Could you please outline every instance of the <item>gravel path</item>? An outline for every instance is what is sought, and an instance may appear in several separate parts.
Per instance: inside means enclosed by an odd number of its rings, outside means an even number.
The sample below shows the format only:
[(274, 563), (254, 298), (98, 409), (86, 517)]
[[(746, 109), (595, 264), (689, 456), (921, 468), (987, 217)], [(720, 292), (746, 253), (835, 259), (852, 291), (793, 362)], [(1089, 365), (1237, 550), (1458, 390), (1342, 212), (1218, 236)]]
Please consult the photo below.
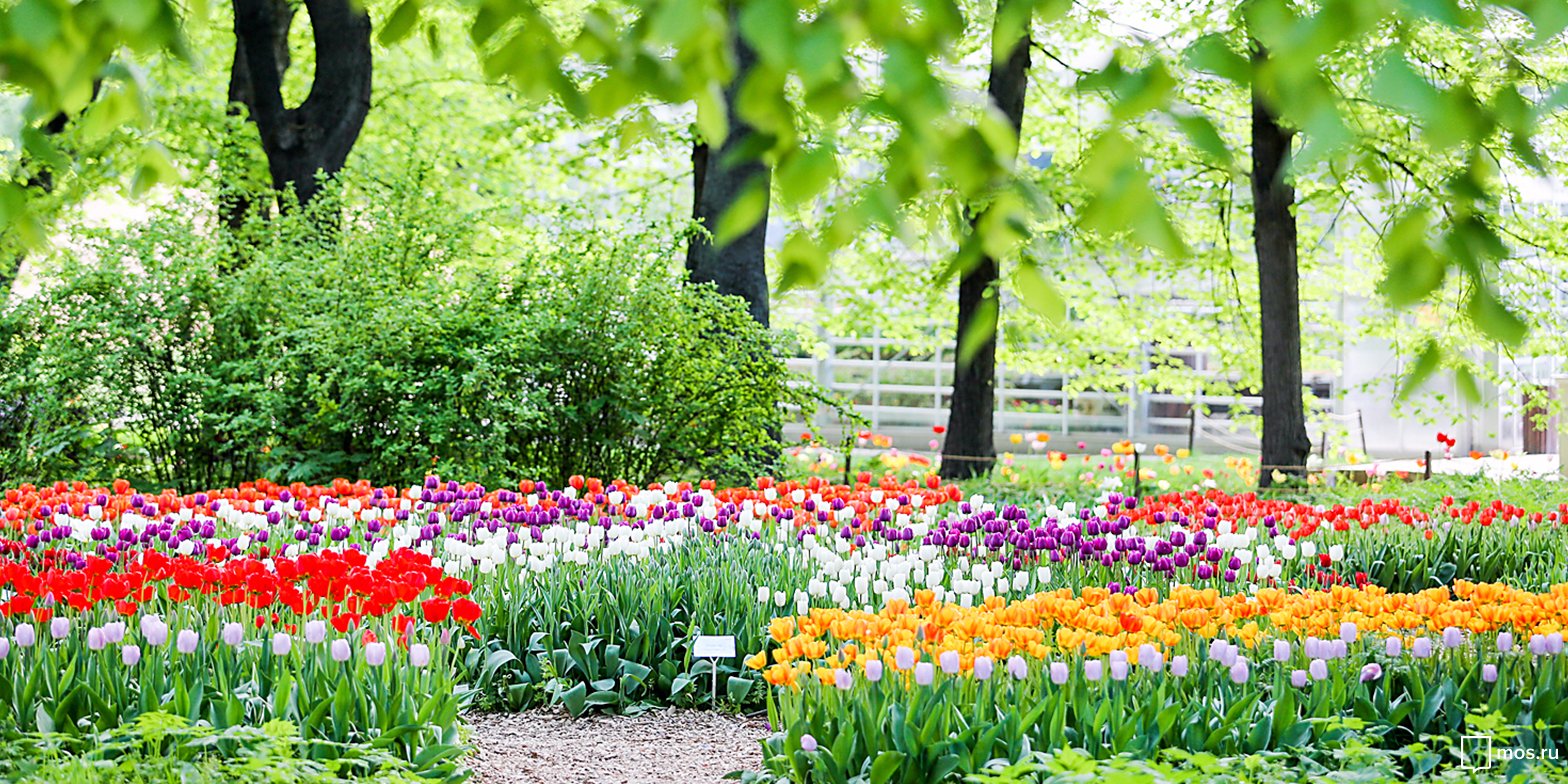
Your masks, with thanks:
[(634, 717), (593, 715), (574, 720), (562, 712), (541, 709), (519, 713), (470, 714), (466, 719), (477, 751), (467, 762), (475, 772), (474, 784), (707, 784), (721, 782), (724, 775), (735, 770), (757, 770), (762, 766), (759, 740), (768, 734), (765, 722), (704, 711), (667, 709), (650, 711)]

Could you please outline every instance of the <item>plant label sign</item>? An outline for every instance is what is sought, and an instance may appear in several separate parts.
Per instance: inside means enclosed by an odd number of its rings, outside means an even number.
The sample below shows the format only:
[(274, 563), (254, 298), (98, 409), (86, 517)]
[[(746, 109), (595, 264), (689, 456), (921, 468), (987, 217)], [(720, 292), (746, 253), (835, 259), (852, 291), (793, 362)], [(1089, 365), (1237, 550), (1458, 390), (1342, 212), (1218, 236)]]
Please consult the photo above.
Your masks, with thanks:
[[(726, 635), (698, 635), (693, 647), (693, 657), (701, 659), (714, 659), (731, 658), (736, 655), (734, 636)], [(716, 660), (711, 667), (711, 690), (712, 704), (717, 705), (717, 684), (718, 669)]]
[(736, 655), (735, 642), (735, 636), (698, 636), (695, 642), (693, 654), (695, 658), (731, 658)]

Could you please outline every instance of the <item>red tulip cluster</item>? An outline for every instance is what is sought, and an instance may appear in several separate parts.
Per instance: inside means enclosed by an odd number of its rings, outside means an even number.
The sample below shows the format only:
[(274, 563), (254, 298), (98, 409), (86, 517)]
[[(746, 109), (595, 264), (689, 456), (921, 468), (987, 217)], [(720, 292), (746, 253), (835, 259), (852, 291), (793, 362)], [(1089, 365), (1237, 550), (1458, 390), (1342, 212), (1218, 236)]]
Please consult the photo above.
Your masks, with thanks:
[(1324, 528), (1340, 531), (1393, 524), (1425, 528), (1442, 521), (1488, 526), (1495, 523), (1542, 522), (1568, 522), (1568, 503), (1550, 512), (1532, 512), (1497, 499), (1486, 505), (1476, 500), (1458, 504), (1450, 495), (1431, 511), (1413, 507), (1398, 499), (1365, 499), (1353, 505), (1337, 504), (1321, 507), (1279, 499), (1260, 498), (1254, 493), (1230, 494), (1212, 488), (1205, 492), (1171, 493), (1144, 498), (1135, 508), (1121, 512), (1133, 520), (1152, 524), (1172, 518), (1176, 512), (1191, 520), (1201, 520), (1212, 511), (1218, 519), (1234, 522), (1238, 528), (1273, 525), (1280, 531), (1300, 540)]

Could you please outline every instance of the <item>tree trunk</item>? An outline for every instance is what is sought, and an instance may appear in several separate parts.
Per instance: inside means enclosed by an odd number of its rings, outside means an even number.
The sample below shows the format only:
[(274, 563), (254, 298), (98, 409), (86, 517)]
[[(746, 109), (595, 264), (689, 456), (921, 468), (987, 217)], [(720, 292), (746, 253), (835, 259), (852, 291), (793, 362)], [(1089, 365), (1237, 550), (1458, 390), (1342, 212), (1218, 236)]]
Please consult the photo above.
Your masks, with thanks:
[[(743, 150), (755, 130), (736, 113), (735, 104), (741, 86), (756, 64), (757, 55), (739, 33), (734, 23), (735, 11), (731, 9), (732, 44), (737, 64), (735, 76), (725, 90), (726, 108), (729, 130), (727, 137), (716, 153), (700, 140), (693, 148), (693, 217), (712, 232), (725, 212), (749, 188), (761, 188), (765, 199), (769, 198), (771, 172), (767, 164)], [(695, 282), (713, 282), (719, 293), (743, 297), (753, 319), (765, 326), (769, 326), (769, 297), (765, 258), (767, 210), (765, 205), (758, 222), (744, 233), (719, 247), (706, 237), (694, 235), (689, 243), (686, 265), (690, 279)]]
[(372, 74), (369, 16), (355, 0), (304, 0), (312, 27), (315, 50), (315, 75), (309, 95), (299, 107), (285, 108), (280, 85), (288, 63), (278, 55), (281, 50), (286, 55), (287, 3), (276, 0), (234, 0), (237, 54), (231, 79), (231, 95), (237, 90), (260, 134), (274, 189), (281, 193), (291, 188), (298, 205), (306, 205), (320, 191), (320, 179), (338, 174), (359, 134), (370, 105)]
[[(219, 219), (231, 230), (238, 230), (243, 226), (251, 209), (253, 193), (249, 177), (242, 171), (234, 171), (234, 157), (248, 162), (249, 157), (232, 148), (227, 150), (222, 163), (225, 167), (218, 200)], [(286, 0), (269, 0), (270, 10), (272, 57), (279, 84), (292, 63), (287, 39), (297, 10)], [(228, 93), (228, 116), (238, 116), (256, 103), (247, 63), (246, 36), (237, 33), (235, 51)], [(238, 146), (244, 142), (228, 133), (225, 138), (225, 147)]]
[[(989, 472), (995, 457), (994, 434), (996, 335), (1000, 319), (981, 318), (987, 309), (996, 313), (1000, 270), (996, 259), (981, 251), (977, 262), (960, 273), (953, 387), (940, 476), (946, 479), (970, 478)], [(1009, 121), (1016, 140), (1021, 133), (1030, 63), (1031, 39), (1026, 18), (1025, 27), (1009, 49), (1004, 42), (994, 46), (988, 86), (989, 95)], [(976, 352), (966, 362), (958, 355), (973, 330), (988, 330)], [(1013, 36), (1002, 29), (1003, 8), (1000, 4), (993, 37)], [(973, 225), (977, 227), (983, 212), (973, 217)], [(998, 59), (1000, 52), (1006, 52), (1006, 59)]]
[[(1293, 131), (1283, 127), (1254, 80), (1252, 91), (1252, 164), (1251, 183), (1254, 199), (1254, 239), (1258, 268), (1261, 344), (1263, 419), (1259, 480), (1261, 486), (1271, 486), (1273, 471), (1301, 475), (1311, 447), (1305, 424), (1301, 354), (1297, 228), (1294, 213), (1295, 191), (1285, 178), (1291, 155)], [(1259, 48), (1254, 55), (1254, 62), (1262, 62), (1268, 55)]]

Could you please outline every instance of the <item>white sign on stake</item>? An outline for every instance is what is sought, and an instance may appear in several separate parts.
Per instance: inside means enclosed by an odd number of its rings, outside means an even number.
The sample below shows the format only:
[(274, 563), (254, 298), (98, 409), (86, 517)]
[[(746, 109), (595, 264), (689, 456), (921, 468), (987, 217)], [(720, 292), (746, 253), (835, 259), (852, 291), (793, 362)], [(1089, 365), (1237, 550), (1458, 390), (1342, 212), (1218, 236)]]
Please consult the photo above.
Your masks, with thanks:
[[(734, 636), (724, 635), (704, 635), (697, 637), (693, 647), (693, 656), (697, 658), (714, 659), (732, 658), (736, 655)], [(711, 665), (712, 685), (712, 701), (716, 706), (717, 700), (717, 661), (713, 661)]]

